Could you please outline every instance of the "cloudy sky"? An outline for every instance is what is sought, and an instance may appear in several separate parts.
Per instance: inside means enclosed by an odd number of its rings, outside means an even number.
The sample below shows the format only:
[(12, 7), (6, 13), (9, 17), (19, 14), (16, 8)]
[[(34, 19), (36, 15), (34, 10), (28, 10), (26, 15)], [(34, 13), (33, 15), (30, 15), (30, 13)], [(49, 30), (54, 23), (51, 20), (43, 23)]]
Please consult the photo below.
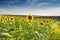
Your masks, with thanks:
[(39, 15), (44, 16), (60, 16), (60, 0), (0, 0), (0, 14), (5, 14), (18, 15), (25, 15), (30, 14), (37, 15), (41, 16)]

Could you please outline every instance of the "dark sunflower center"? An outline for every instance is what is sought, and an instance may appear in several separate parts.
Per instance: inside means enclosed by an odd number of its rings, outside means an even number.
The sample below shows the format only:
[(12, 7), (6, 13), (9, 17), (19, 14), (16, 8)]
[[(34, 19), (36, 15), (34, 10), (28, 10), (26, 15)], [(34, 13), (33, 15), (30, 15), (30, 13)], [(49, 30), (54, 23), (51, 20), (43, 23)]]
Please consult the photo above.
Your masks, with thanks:
[(8, 18), (4, 19), (7, 20), (8, 20)]
[(45, 25), (42, 23), (40, 23), (40, 25)]
[(47, 23), (49, 22), (48, 20)]
[(31, 20), (32, 18), (32, 16), (28, 16), (28, 19)]
[(51, 23), (51, 20), (50, 21)]
[(10, 19), (13, 20), (13, 18)]
[(1, 20), (2, 22), (2, 19)]

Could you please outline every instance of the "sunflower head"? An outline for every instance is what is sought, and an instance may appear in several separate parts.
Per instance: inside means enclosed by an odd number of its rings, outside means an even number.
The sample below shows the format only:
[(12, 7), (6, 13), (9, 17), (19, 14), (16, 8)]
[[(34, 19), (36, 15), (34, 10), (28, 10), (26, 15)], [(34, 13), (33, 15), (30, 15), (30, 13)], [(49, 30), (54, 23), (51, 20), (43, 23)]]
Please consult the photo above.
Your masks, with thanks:
[(19, 17), (18, 20), (18, 22), (23, 22), (24, 20), (24, 18), (23, 17)]
[(5, 22), (2, 16), (0, 16), (0, 22), (4, 24)]
[(27, 21), (32, 21), (33, 19), (32, 13), (31, 15), (30, 13), (27, 17)]
[(52, 19), (48, 18), (47, 17), (46, 22), (47, 24), (52, 23)]
[(4, 20), (7, 21), (8, 21), (8, 16), (4, 16)]
[(44, 26), (45, 24), (46, 23), (40, 22), (40, 26)]
[(9, 22), (11, 25), (14, 21), (14, 18), (15, 17), (11, 16), (9, 18)]

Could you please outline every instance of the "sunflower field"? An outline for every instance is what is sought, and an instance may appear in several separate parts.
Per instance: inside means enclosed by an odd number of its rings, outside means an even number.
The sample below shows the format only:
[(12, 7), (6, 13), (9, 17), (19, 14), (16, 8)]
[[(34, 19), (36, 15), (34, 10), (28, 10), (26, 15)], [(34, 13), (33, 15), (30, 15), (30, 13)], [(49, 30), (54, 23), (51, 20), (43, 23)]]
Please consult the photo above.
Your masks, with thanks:
[(48, 18), (41, 18), (37, 17), (37, 18), (33, 16), (31, 14), (25, 17), (21, 16), (0, 16), (0, 40), (60, 40), (60, 21), (56, 20), (58, 19)]

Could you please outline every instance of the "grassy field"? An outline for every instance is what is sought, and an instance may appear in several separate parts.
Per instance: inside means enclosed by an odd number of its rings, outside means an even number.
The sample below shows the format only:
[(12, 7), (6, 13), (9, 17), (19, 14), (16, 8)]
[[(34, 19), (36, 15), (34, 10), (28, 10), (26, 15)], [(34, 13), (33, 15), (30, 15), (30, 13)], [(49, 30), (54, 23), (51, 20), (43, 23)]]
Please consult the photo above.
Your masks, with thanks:
[(0, 16), (0, 40), (60, 40), (60, 21), (56, 20), (58, 19), (46, 18), (35, 18), (34, 16), (30, 15), (29, 15), (25, 17), (21, 16)]

